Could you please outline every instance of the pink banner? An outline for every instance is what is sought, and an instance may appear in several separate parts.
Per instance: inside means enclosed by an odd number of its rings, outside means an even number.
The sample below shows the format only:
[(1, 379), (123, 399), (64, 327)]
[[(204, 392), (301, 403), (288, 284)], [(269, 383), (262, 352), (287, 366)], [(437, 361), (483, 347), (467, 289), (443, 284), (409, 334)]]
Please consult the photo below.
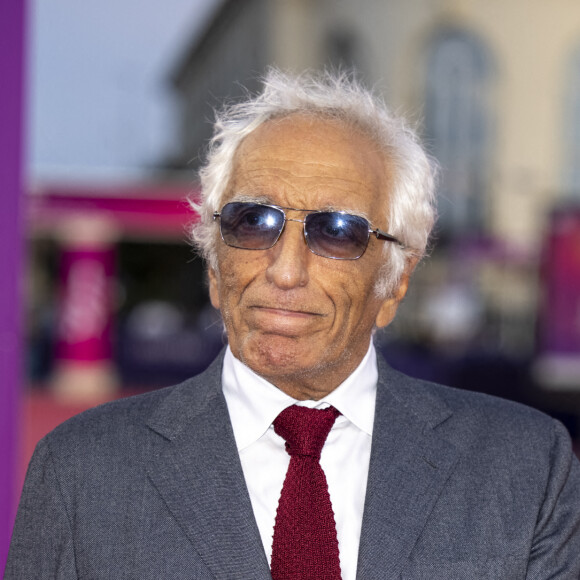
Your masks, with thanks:
[(548, 235), (542, 267), (544, 293), (540, 312), (539, 339), (539, 350), (541, 354), (580, 356), (580, 208), (558, 211), (553, 216), (551, 230)]
[(62, 361), (89, 362), (110, 360), (112, 356), (111, 334), (115, 263), (115, 254), (113, 246), (100, 249), (63, 249), (61, 257), (61, 290), (57, 334), (56, 358)]

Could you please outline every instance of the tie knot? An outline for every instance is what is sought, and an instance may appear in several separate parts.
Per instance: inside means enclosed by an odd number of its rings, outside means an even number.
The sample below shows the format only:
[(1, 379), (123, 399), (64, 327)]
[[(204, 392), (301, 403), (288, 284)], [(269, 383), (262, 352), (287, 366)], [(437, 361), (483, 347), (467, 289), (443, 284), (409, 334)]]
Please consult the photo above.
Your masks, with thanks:
[(328, 435), (336, 419), (340, 414), (333, 406), (326, 409), (312, 409), (305, 407), (294, 405), (287, 408), (278, 415), (273, 424), (276, 433), (286, 440), (286, 451), (291, 455), (304, 455), (320, 458), (321, 451)]

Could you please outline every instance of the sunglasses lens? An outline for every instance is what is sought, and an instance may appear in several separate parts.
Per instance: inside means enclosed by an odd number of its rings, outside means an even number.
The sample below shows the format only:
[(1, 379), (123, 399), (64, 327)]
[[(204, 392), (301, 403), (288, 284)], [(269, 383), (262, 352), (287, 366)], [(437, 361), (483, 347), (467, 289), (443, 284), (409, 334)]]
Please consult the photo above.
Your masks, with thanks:
[(270, 248), (275, 244), (284, 226), (284, 213), (280, 210), (259, 204), (240, 202), (233, 202), (225, 205), (221, 210), (220, 221), (221, 234), (224, 241), (227, 245), (243, 249), (250, 249), (257, 250)]
[(364, 218), (357, 216), (335, 212), (321, 212), (309, 214), (306, 218), (306, 224), (305, 228), (307, 242), (310, 248), (315, 254), (325, 257), (341, 259), (355, 259), (360, 257), (364, 252), (367, 246), (369, 237), (369, 224)]

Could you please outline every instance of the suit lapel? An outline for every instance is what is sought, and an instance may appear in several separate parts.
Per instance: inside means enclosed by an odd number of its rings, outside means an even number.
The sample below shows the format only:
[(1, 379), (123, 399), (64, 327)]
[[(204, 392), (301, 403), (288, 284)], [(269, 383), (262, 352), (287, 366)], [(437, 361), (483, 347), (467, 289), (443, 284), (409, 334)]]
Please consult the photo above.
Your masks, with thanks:
[(243, 474), (225, 401), (221, 391), (221, 356), (205, 373), (176, 388), (148, 422), (155, 439), (152, 459), (148, 468), (148, 475), (174, 516), (213, 575), (221, 580), (226, 578), (271, 579), (270, 572), (253, 513)]
[(379, 357), (379, 380), (371, 456), (360, 545), (357, 577), (367, 580), (375, 578), (388, 579), (400, 578), (401, 569), (418, 539), (430, 513), (458, 458), (458, 450), (435, 433), (435, 427), (450, 416), (451, 412), (445, 404), (422, 390), (418, 391), (416, 381), (394, 371)]

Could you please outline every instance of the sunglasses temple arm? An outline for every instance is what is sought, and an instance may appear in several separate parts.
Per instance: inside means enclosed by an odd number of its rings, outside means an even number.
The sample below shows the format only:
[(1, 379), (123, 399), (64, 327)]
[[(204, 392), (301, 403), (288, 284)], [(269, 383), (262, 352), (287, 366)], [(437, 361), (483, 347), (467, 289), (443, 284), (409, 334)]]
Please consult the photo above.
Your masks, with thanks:
[(380, 240), (392, 242), (397, 244), (403, 249), (407, 248), (402, 242), (395, 237), (389, 234), (378, 229), (370, 231), (376, 236), (376, 238)]

